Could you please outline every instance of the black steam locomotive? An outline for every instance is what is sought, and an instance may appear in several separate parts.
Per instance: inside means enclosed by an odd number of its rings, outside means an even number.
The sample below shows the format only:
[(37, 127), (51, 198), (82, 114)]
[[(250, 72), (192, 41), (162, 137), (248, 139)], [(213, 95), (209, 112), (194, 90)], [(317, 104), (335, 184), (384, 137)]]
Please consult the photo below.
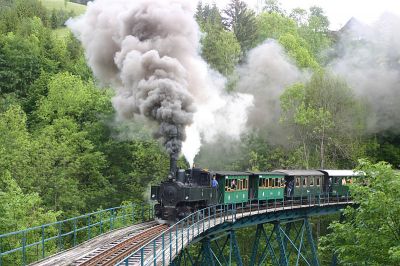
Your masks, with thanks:
[(167, 180), (163, 182), (158, 186), (151, 186), (151, 199), (158, 202), (155, 206), (155, 214), (158, 219), (166, 221), (168, 223), (173, 223), (185, 217), (191, 213), (211, 205), (220, 204), (245, 204), (253, 200), (268, 201), (272, 200), (277, 201), (293, 199), (304, 197), (311, 195), (329, 195), (337, 197), (345, 196), (349, 193), (347, 183), (352, 182), (352, 178), (359, 175), (351, 170), (277, 170), (270, 172), (245, 172), (223, 171), (211, 171), (195, 168), (185, 170), (176, 168), (176, 160), (171, 158), (170, 165), (170, 172)]

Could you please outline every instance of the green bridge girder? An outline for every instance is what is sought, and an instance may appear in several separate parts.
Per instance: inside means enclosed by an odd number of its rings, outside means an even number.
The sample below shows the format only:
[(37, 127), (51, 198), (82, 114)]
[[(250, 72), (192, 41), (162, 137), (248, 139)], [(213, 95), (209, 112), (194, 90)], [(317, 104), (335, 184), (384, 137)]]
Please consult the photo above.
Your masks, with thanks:
[[(265, 214), (258, 214), (255, 210), (254, 215), (241, 217), (238, 213), (233, 222), (226, 222), (209, 229), (191, 242), (190, 245), (200, 242), (201, 246), (197, 254), (193, 254), (186, 247), (175, 259), (171, 265), (208, 265), (212, 266), (217, 265), (244, 265), (236, 235), (236, 231), (241, 228), (252, 226), (256, 226), (253, 243), (247, 243), (252, 246), (252, 251), (249, 266), (262, 265), (274, 265), (278, 266), (301, 265), (308, 265), (319, 266), (320, 264), (317, 249), (313, 239), (309, 218), (313, 216), (327, 215), (337, 213), (348, 205), (346, 202), (342, 204), (321, 206), (312, 206), (304, 208), (284, 210), (280, 210)], [(333, 255), (332, 265), (336, 265), (336, 257)]]

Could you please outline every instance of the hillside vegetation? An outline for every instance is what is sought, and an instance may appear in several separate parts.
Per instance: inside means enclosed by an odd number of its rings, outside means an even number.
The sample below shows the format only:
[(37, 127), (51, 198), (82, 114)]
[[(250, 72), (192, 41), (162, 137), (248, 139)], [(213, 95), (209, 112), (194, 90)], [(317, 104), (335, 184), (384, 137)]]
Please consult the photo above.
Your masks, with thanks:
[[(354, 190), (363, 210), (362, 216), (353, 211), (346, 212), (344, 224), (335, 223), (329, 230), (326, 226), (321, 229), (321, 235), (331, 234), (322, 243), (327, 250), (338, 246), (339, 257), (349, 265), (399, 265), (400, 259), (399, 182), (390, 165), (377, 162), (384, 160), (398, 168), (400, 164), (400, 134), (393, 127), (371, 132), (369, 125), (372, 107), (365, 98), (356, 96), (354, 87), (341, 76), (330, 72), (328, 64), (343, 54), (334, 50), (338, 42), (329, 31), (329, 20), (321, 8), (313, 7), (308, 10), (296, 9), (288, 13), (280, 8), (278, 1), (266, 1), (263, 12), (257, 14), (248, 7), (244, 1), (232, 0), (225, 10), (220, 10), (214, 5), (198, 5), (196, 19), (202, 32), (201, 55), (214, 70), (219, 72), (228, 80), (226, 90), (262, 92), (256, 99), (260, 103), (248, 123), (249, 130), (237, 142), (218, 138), (216, 143), (203, 146), (195, 161), (201, 167), (212, 169), (265, 171), (279, 168), (318, 169), (323, 168), (350, 169), (358, 166), (360, 157), (370, 161), (361, 160), (361, 169), (368, 173), (371, 180), (364, 183)], [(113, 90), (100, 87), (87, 64), (81, 45), (63, 25), (68, 18), (83, 13), (86, 6), (59, 0), (0, 0), (0, 234), (30, 227), (129, 202), (142, 202), (149, 185), (158, 183), (168, 175), (169, 158), (159, 142), (154, 140), (149, 129), (140, 122), (118, 122), (112, 104)], [(307, 77), (294, 84), (280, 87), (279, 93), (273, 90), (277, 78), (285, 82), (292, 72), (305, 73)], [(266, 63), (286, 62), (282, 71), (261, 64), (253, 68), (252, 62), (266, 55), (265, 47), (273, 49)], [(399, 60), (385, 55), (379, 58), (376, 68), (387, 63), (398, 76)], [(11, 255), (1, 261), (6, 265), (22, 264), (20, 256)], [(242, 232), (239, 246), (244, 247), (253, 240), (247, 230)], [(370, 238), (361, 236), (371, 233), (374, 246), (368, 246)], [(183, 156), (179, 161), (180, 167), (188, 167)], [(17, 247), (20, 240), (16, 240), (7, 247)], [(363, 45), (363, 41), (351, 44), (356, 48)], [(362, 246), (361, 253), (355, 253), (356, 246)], [(393, 98), (393, 109), (400, 102)], [(398, 113), (391, 113), (389, 117), (398, 118)], [(256, 70), (261, 70), (261, 74), (255, 76)]]

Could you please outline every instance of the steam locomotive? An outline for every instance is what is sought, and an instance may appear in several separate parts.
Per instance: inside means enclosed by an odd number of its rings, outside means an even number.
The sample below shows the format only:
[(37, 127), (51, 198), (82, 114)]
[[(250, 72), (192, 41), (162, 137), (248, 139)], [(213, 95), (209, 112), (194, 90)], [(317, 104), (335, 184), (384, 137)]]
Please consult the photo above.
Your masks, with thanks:
[[(211, 205), (220, 204), (245, 204), (254, 200), (258, 201), (276, 201), (291, 200), (312, 195), (331, 195), (337, 197), (345, 196), (349, 193), (347, 183), (352, 182), (352, 178), (359, 175), (351, 170), (275, 170), (271, 172), (245, 172), (223, 171), (210, 171), (198, 168), (185, 169), (177, 169), (175, 160), (171, 157), (170, 166), (170, 172), (167, 180), (156, 186), (151, 186), (151, 200), (157, 201), (155, 207), (155, 214), (157, 218), (171, 224), (185, 217), (191, 213)], [(212, 183), (213, 178), (217, 181), (218, 185), (213, 188)]]

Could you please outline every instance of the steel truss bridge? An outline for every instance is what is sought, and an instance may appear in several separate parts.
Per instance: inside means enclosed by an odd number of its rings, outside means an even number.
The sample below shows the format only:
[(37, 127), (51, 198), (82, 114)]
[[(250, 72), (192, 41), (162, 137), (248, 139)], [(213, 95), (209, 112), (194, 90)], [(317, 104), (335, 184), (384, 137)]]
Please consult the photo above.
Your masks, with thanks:
[[(244, 204), (224, 204), (212, 206), (198, 211), (188, 216), (174, 225), (152, 235), (138, 232), (135, 236), (145, 242), (134, 242), (141, 244), (130, 251), (114, 265), (221, 265), (320, 265), (316, 244), (313, 239), (310, 217), (338, 213), (342, 209), (353, 203), (348, 196), (342, 197), (327, 195), (309, 195), (304, 198), (282, 201), (255, 201)], [(116, 228), (134, 224), (138, 227), (145, 225), (145, 221), (154, 219), (151, 206), (141, 204), (114, 208), (58, 222), (7, 234), (0, 235), (0, 265), (8, 265), (10, 258), (15, 258), (13, 265), (19, 264), (24, 265), (42, 259), (37, 265), (92, 265), (87, 262), (81, 264), (75, 259), (66, 263), (55, 263), (57, 256), (64, 256), (69, 252), (73, 254), (74, 249), (85, 247), (85, 243), (94, 236), (99, 235), (96, 239), (101, 242), (103, 237), (108, 238), (105, 232), (110, 231)], [(252, 243), (248, 243), (248, 247), (240, 247), (238, 243), (238, 229), (254, 226)], [(70, 250), (51, 256), (52, 262), (47, 261), (45, 252), (51, 247), (57, 251)], [(17, 247), (10, 247), (7, 251), (5, 243), (10, 237), (19, 240)], [(332, 254), (332, 266), (337, 263), (336, 255)], [(245, 249), (249, 250), (248, 255), (240, 251)], [(192, 244), (197, 244), (195, 248), (189, 248)], [(52, 235), (45, 231), (54, 231)], [(80, 241), (86, 241), (82, 244), (78, 245)], [(28, 237), (33, 234), (37, 237)]]

